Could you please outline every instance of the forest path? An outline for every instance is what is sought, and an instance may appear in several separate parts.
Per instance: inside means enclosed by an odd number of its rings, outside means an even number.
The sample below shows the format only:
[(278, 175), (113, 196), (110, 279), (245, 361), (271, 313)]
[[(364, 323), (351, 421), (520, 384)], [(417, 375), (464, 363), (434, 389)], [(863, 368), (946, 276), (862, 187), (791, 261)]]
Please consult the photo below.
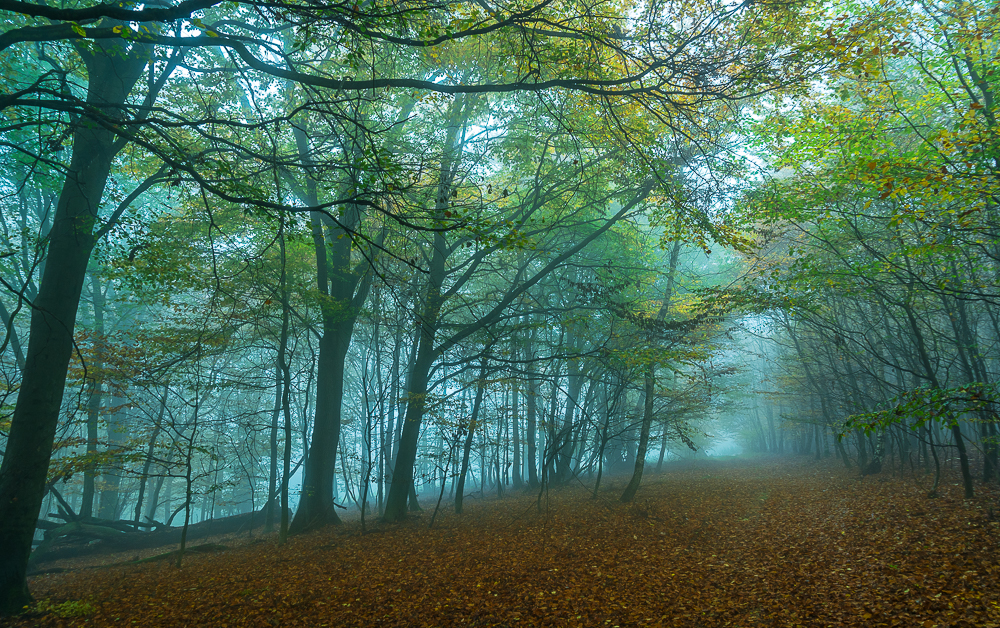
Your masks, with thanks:
[(860, 477), (830, 462), (764, 460), (759, 462), (705, 461), (649, 476), (633, 505), (616, 502), (625, 480), (611, 482), (597, 501), (581, 485), (548, 491), (539, 513), (534, 493), (493, 500), (467, 500), (466, 515), (440, 514), (433, 529), (428, 529), (429, 512), (400, 525), (378, 525), (362, 536), (356, 523), (299, 537), (279, 548), (269, 536), (219, 554), (189, 556), (182, 570), (160, 563), (43, 575), (30, 581), (35, 598), (47, 600), (61, 612), (28, 616), (19, 625), (156, 626), (788, 626), (1000, 626), (998, 526), (987, 514), (997, 503), (997, 490), (981, 491), (976, 500), (961, 500), (959, 487), (947, 483), (939, 499), (927, 500), (924, 478)]

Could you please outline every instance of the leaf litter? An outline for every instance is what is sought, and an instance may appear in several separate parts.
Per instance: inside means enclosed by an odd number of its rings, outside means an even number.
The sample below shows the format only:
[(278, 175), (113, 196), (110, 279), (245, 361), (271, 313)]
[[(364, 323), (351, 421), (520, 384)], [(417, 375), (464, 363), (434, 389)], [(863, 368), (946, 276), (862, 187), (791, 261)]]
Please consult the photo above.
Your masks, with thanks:
[[(861, 477), (836, 465), (773, 461), (762, 463), (706, 461), (648, 475), (635, 503), (621, 505), (617, 500), (625, 480), (610, 484), (596, 501), (583, 484), (505, 498), (467, 501), (465, 515), (441, 514), (429, 530), (430, 513), (422, 513), (401, 524), (375, 524), (363, 535), (355, 522), (296, 537), (279, 547), (273, 537), (225, 541), (231, 551), (187, 556), (181, 570), (166, 561), (40, 575), (29, 580), (40, 610), (14, 621), (19, 626), (703, 626), (1000, 626), (998, 539), (997, 488), (979, 486), (976, 500), (961, 500), (961, 487), (949, 483), (938, 499), (927, 499), (923, 475)], [(59, 608), (86, 609), (82, 612), (57, 612)]]

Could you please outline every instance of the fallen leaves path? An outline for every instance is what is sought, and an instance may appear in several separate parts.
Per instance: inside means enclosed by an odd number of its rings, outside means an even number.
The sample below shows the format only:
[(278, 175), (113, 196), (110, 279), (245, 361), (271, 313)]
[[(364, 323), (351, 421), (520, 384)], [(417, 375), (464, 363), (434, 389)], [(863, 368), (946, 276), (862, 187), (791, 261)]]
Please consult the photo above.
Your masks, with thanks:
[(593, 500), (582, 486), (550, 491), (539, 513), (533, 495), (469, 504), (465, 516), (439, 515), (434, 529), (427, 530), (428, 514), (401, 525), (380, 525), (362, 537), (356, 523), (295, 538), (281, 548), (271, 538), (248, 541), (229, 552), (188, 557), (182, 570), (160, 563), (76, 571), (35, 577), (30, 583), (36, 599), (88, 601), (94, 611), (83, 617), (59, 617), (51, 613), (23, 618), (18, 625), (73, 626), (906, 626), (1000, 626), (998, 527), (986, 514), (997, 502), (996, 491), (962, 501), (958, 487), (949, 486), (942, 497), (931, 501), (915, 478), (859, 477), (835, 466), (780, 462), (760, 464), (707, 462), (649, 477), (634, 505), (616, 503), (621, 486), (610, 486), (603, 499)]

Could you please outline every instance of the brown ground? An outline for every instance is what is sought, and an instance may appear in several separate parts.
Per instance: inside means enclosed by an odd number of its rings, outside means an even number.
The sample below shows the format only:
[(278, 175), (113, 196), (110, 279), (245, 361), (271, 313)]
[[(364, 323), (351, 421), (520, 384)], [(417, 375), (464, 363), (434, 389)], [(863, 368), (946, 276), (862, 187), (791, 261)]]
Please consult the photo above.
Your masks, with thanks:
[(356, 523), (295, 538), (280, 548), (272, 537), (228, 542), (232, 551), (187, 557), (183, 569), (160, 563), (77, 570), (31, 578), (32, 592), (50, 612), (30, 615), (15, 625), (118, 626), (747, 626), (1000, 626), (998, 525), (989, 508), (999, 510), (997, 489), (980, 487), (976, 500), (961, 500), (961, 488), (948, 478), (938, 499), (926, 499), (927, 478), (859, 477), (830, 462), (704, 462), (648, 477), (633, 506), (616, 502), (623, 483), (609, 485), (601, 500), (592, 501), (583, 486), (551, 491), (541, 514), (532, 496), (509, 497), (500, 502), (469, 500), (465, 516), (441, 515), (429, 531), (429, 512), (402, 525), (380, 525), (362, 536)]

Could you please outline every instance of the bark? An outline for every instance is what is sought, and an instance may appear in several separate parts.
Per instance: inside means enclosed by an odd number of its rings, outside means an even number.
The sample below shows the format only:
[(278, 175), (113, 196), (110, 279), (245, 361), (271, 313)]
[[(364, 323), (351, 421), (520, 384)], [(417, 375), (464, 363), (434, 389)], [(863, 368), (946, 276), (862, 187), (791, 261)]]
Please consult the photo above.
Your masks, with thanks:
[[(78, 521), (83, 527), (67, 528), (61, 532), (56, 532), (63, 525), (45, 521), (47, 539), (67, 533), (73, 533), (64, 537), (68, 541), (75, 539), (101, 540), (101, 543), (87, 544), (54, 542), (45, 547), (39, 546), (32, 555), (31, 559), (33, 567), (51, 561), (82, 556), (151, 548), (177, 544), (180, 540), (181, 528), (173, 528), (159, 525), (155, 531), (134, 531), (134, 522), (109, 521), (94, 519)], [(253, 530), (263, 525), (264, 517), (263, 510), (210, 520), (188, 525), (187, 539), (191, 541), (204, 538)]]
[[(919, 358), (924, 368), (927, 378), (935, 389), (939, 389), (940, 385), (935, 372), (930, 362), (923, 336), (909, 303), (905, 303), (904, 307), (913, 335)], [(964, 498), (974, 498), (974, 486), (970, 468), (969, 459), (963, 436), (957, 420), (955, 418), (951, 424), (951, 429), (959, 455), (964, 489)]]
[[(317, 282), (320, 293), (325, 297), (322, 307), (323, 335), (320, 341), (316, 380), (317, 390), (312, 442), (306, 459), (299, 507), (290, 526), (290, 533), (297, 534), (325, 525), (341, 523), (334, 505), (334, 481), (338, 445), (340, 438), (344, 387), (345, 361), (357, 317), (370, 289), (369, 255), (355, 268), (351, 267), (352, 239), (348, 230), (356, 228), (361, 223), (362, 213), (361, 207), (351, 205), (341, 219), (345, 227), (328, 225), (324, 230), (324, 217), (317, 212), (312, 215), (312, 228), (317, 267)], [(308, 164), (310, 151), (305, 131), (296, 125), (294, 132), (300, 157)], [(310, 178), (305, 189), (297, 192), (310, 205), (319, 205), (317, 182)]]
[(654, 367), (651, 362), (645, 369), (644, 382), (644, 409), (639, 441), (634, 470), (632, 477), (619, 501), (626, 503), (633, 501), (641, 482), (648, 446), (649, 435), (652, 421), (655, 379), (653, 373)]
[[(48, 243), (47, 260), (32, 310), (25, 366), (0, 473), (0, 548), (0, 616), (16, 613), (31, 601), (25, 577), (34, 526), (45, 492), (46, 477), (73, 344), (73, 330), (89, 259), (95, 242), (94, 232), (100, 205), (117, 149), (114, 134), (92, 118), (82, 118), (73, 132), (73, 154), (56, 208)], [(96, 113), (112, 119), (121, 118), (121, 107), (145, 66), (151, 52), (144, 46), (117, 40), (95, 41), (91, 52), (80, 50), (89, 74), (87, 101)]]
[[(537, 448), (537, 401), (538, 391), (537, 380), (533, 373), (529, 373), (528, 378), (526, 417), (526, 437), (527, 443), (525, 461), (527, 469), (528, 486), (532, 488), (538, 487), (539, 483), (537, 468), (538, 453)], [(533, 349), (530, 344), (535, 339), (535, 332), (533, 329), (529, 341), (529, 346), (525, 357), (529, 358)]]
[[(523, 485), (523, 476), (521, 466), (521, 448), (520, 423), (520, 409), (519, 380), (515, 379), (512, 385), (511, 398), (511, 409), (512, 431), (513, 446), (512, 477), (513, 488), (517, 490), (521, 489)], [(516, 360), (516, 344), (514, 350), (514, 355)]]
[(439, 288), (432, 288), (432, 293), (428, 297), (428, 305), (423, 318), (419, 321), (421, 330), (416, 359), (408, 377), (407, 405), (396, 457), (392, 480), (386, 499), (385, 520), (394, 521), (403, 519), (407, 511), (407, 503), (413, 484), (413, 474), (421, 423), (428, 390), (429, 370), (436, 356), (433, 347), (437, 323), (437, 316), (440, 306), (436, 302), (440, 296)]
[(487, 362), (484, 358), (481, 365), (480, 376), (477, 382), (476, 394), (463, 446), (461, 469), (457, 481), (455, 500), (455, 514), (461, 514), (463, 505), (464, 489), (469, 468), (471, 451), (481, 405), (483, 400), (487, 370)]
[[(286, 257), (284, 227), (284, 219), (282, 216), (279, 227), (279, 242), (281, 262), (279, 285), (282, 314), (282, 320), (277, 357), (277, 364), (280, 370), (282, 379), (281, 394), (281, 403), (284, 425), (283, 465), (281, 487), (281, 513), (279, 529), (279, 544), (286, 543), (289, 530), (289, 495), (292, 431), (290, 392), (291, 387), (290, 360), (287, 354), (289, 335), (289, 318), (290, 314), (289, 297), (286, 280)], [(329, 497), (332, 504), (332, 489)]]
[[(567, 396), (562, 425), (556, 438), (557, 445), (554, 454), (556, 462), (556, 482), (563, 483), (569, 481), (571, 474), (571, 459), (574, 446), (573, 437), (574, 420), (584, 379), (583, 375), (579, 369), (578, 360), (569, 359), (567, 369)], [(569, 346), (574, 348), (573, 339), (570, 339)]]
[[(97, 335), (97, 344), (94, 361), (90, 366), (93, 380), (90, 397), (88, 401), (86, 451), (88, 456), (96, 456), (97, 450), (99, 419), (103, 396), (103, 389), (102, 372), (104, 368), (103, 345), (105, 341), (104, 334), (104, 312), (105, 298), (97, 274), (91, 273), (91, 298), (94, 315), (95, 330)], [(82, 500), (80, 511), (81, 516), (92, 516), (95, 493), (95, 467), (89, 463), (84, 471), (84, 476)]]
[(609, 396), (607, 388), (607, 384), (604, 385), (602, 393), (603, 398), (604, 420), (600, 430), (600, 434), (599, 449), (597, 453), (597, 461), (598, 469), (592, 496), (595, 500), (598, 497), (603, 475), (604, 467), (605, 450), (609, 439), (608, 435), (611, 419), (612, 408), (609, 402)]
[[(128, 419), (127, 404), (127, 399), (123, 397), (121, 391), (114, 389), (111, 399), (111, 407), (113, 411), (107, 422), (108, 450), (117, 457), (125, 446), (127, 442)], [(100, 507), (98, 513), (99, 518), (112, 520), (121, 517), (121, 487), (122, 473), (119, 467), (121, 462), (115, 462), (110, 469), (106, 469), (102, 476), (102, 488), (100, 496)]]
[[(402, 520), (406, 516), (408, 498), (415, 497), (414, 478), (414, 465), (418, 448), (420, 429), (429, 388), (429, 371), (437, 355), (435, 343), (443, 297), (442, 288), (446, 273), (445, 265), (450, 252), (445, 235), (439, 231), (434, 234), (426, 290), (419, 317), (416, 321), (418, 336), (415, 359), (407, 377), (407, 405), (389, 490), (386, 499), (384, 519), (388, 521)], [(466, 108), (466, 99), (459, 97), (452, 103), (444, 147), (444, 152), (439, 171), (435, 211), (442, 218), (447, 210), (459, 154), (459, 127), (469, 112)]]
[[(161, 399), (159, 414), (148, 444), (146, 458), (140, 480), (139, 492), (136, 507), (134, 513), (134, 520), (140, 521), (145, 492), (154, 459), (154, 455), (156, 442), (159, 435), (165, 414), (169, 387), (165, 384), (163, 395)], [(154, 494), (153, 502), (155, 508), (155, 502), (158, 490)]]
[[(653, 417), (653, 405), (655, 390), (655, 378), (656, 362), (651, 358), (644, 371), (644, 405), (643, 416), (632, 478), (621, 496), (620, 501), (627, 503), (633, 500), (640, 485), (645, 463)], [(674, 242), (670, 257), (667, 284), (663, 302), (657, 314), (657, 319), (662, 322), (669, 311), (674, 287), (675, 276), (681, 244), (679, 240)]]
[(265, 507), (265, 530), (269, 532), (273, 530), (275, 519), (275, 508), (277, 504), (278, 490), (278, 441), (279, 417), (281, 412), (282, 388), (282, 376), (280, 364), (275, 361), (275, 396), (272, 410), (269, 437), (269, 455), (270, 453), (268, 484), (268, 498)]

